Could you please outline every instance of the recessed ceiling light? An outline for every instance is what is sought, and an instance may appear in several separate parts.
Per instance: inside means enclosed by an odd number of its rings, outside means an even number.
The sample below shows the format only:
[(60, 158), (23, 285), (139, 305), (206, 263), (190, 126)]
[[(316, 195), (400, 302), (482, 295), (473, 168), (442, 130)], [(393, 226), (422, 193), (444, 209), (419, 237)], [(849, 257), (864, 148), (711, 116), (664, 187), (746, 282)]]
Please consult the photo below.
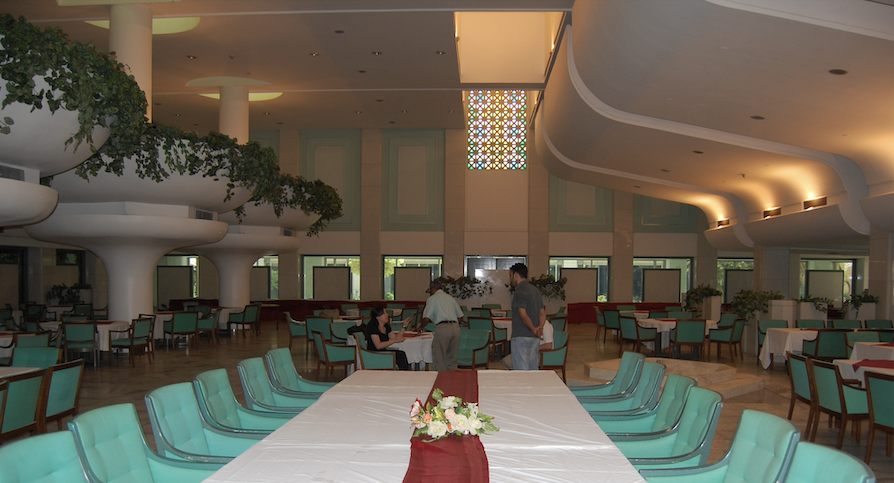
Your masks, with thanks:
[(178, 113), (174, 115), (177, 117), (181, 117), (181, 114)]
[(395, 124), (395, 121), (389, 121), (389, 124)]
[(373, 51), (372, 53), (371, 51), (372, 55), (377, 56), (382, 55), (382, 52), (380, 51)]
[(320, 55), (318, 52), (312, 52), (308, 54), (311, 55), (309, 56), (316, 57)]
[(447, 111), (452, 114), (453, 113), (455, 112), (453, 110), (449, 110), (451, 111)]
[(344, 32), (344, 30), (335, 30), (334, 33), (337, 34), (343, 34)]
[(669, 173), (670, 171), (671, 170), (665, 169), (661, 169), (662, 172)]
[(282, 125), (284, 123), (282, 122), (277, 122), (278, 125)]
[(828, 71), (830, 72), (828, 73), (835, 75), (845, 75), (849, 72), (843, 69), (832, 69)]
[(633, 188), (635, 188), (639, 189), (641, 187), (638, 185), (633, 185)]
[(363, 112), (360, 110), (356, 110), (355, 112), (356, 114), (360, 114)]
[(444, 55), (447, 53), (444, 51), (438, 50), (440, 51), (436, 51), (436, 54), (439, 55)]
[(730, 224), (730, 220), (728, 219), (724, 219), (722, 220), (718, 220), (717, 225), (718, 228), (721, 228), (725, 226), (729, 226)]
[(359, 70), (358, 73), (363, 74), (364, 74), (368, 71), (364, 70)]
[(408, 113), (408, 112), (409, 111), (405, 110), (400, 111), (405, 114)]
[(376, 99), (376, 102), (383, 102), (383, 99)]
[(194, 60), (198, 57), (194, 55), (187, 55), (186, 57), (190, 60)]
[(196, 126), (200, 125), (197, 123), (192, 124), (195, 126)]
[(765, 210), (763, 212), (763, 218), (768, 218), (781, 215), (781, 208), (776, 208)]
[(270, 114), (270, 112), (264, 112), (264, 116), (265, 115), (269, 116)]
[(694, 150), (693, 153), (698, 154), (704, 154), (704, 152), (699, 150)]
[(764, 120), (765, 118), (765, 117), (758, 115), (755, 115), (751, 116), (751, 119), (758, 120)]

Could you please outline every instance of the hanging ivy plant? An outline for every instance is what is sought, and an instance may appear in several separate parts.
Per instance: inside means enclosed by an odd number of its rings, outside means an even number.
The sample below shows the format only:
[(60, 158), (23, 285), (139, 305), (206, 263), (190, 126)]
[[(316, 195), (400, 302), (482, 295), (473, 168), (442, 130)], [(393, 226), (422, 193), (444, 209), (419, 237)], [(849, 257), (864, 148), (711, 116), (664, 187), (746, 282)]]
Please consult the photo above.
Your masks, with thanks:
[[(132, 76), (126, 73), (123, 65), (114, 60), (114, 55), (101, 52), (92, 45), (71, 41), (59, 28), (49, 27), (42, 31), (22, 18), (16, 19), (4, 13), (0, 18), (0, 76), (7, 82), (2, 97), (2, 107), (18, 102), (39, 110), (46, 104), (52, 113), (60, 109), (78, 112), (79, 128), (65, 143), (66, 148), (72, 144), (75, 151), (85, 141), (92, 147), (92, 132), (95, 126), (109, 127), (111, 138), (98, 149), (99, 153), (114, 157), (122, 157), (131, 154), (139, 145), (147, 107), (145, 95)], [(0, 134), (8, 134), (15, 129), (14, 119), (7, 116), (0, 127)], [(34, 78), (43, 79), (50, 88), (38, 88)]]
[(442, 287), (445, 292), (453, 297), (461, 299), (467, 299), (474, 296), (481, 296), (492, 293), (492, 287), (489, 281), (476, 279), (478, 278), (464, 276), (457, 278), (443, 275), (437, 279), (442, 282)]
[(567, 282), (567, 278), (562, 278), (557, 281), (553, 275), (544, 274), (538, 277), (533, 277), (528, 279), (529, 283), (534, 286), (540, 291), (542, 296), (550, 300), (554, 299), (565, 300), (566, 296), (564, 287)]

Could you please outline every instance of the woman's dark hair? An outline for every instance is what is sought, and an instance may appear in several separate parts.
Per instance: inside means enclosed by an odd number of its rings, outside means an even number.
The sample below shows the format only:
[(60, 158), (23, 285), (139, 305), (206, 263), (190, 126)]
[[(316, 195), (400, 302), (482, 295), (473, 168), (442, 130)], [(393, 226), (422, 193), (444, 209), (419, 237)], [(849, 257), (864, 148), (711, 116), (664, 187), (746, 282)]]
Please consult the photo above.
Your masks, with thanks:
[(375, 307), (371, 309), (371, 316), (369, 322), (367, 323), (367, 327), (372, 330), (377, 330), (378, 324), (378, 317), (384, 314), (385, 312), (384, 308), (379, 306), (380, 307)]
[(378, 306), (371, 309), (371, 317), (373, 318), (377, 318), (385, 313), (385, 309), (380, 306)]

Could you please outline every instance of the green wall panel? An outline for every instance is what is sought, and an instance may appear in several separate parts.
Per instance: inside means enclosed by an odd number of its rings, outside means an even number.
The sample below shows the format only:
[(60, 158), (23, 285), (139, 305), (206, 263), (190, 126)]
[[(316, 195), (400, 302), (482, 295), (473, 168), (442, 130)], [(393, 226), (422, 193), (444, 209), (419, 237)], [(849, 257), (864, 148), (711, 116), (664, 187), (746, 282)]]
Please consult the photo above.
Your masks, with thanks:
[(651, 198), (639, 195), (634, 195), (634, 232), (647, 233), (697, 233), (697, 210), (695, 206), (670, 201)]
[(570, 182), (550, 174), (550, 232), (613, 232), (613, 191), (609, 189)]
[(444, 231), (444, 130), (385, 130), (382, 135), (382, 231)]
[(309, 179), (320, 179), (337, 188), (344, 202), (343, 207), (344, 215), (328, 224), (327, 231), (360, 231), (361, 154), (361, 130), (308, 130), (299, 132), (300, 154), (299, 167), (301, 175)]

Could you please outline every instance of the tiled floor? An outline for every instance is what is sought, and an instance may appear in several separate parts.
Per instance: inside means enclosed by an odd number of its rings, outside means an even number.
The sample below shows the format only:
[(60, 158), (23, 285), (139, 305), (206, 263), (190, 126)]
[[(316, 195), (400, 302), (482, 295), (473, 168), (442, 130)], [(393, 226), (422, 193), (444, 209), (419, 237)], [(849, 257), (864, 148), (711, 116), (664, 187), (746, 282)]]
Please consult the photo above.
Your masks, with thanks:
[[(199, 349), (157, 350), (154, 364), (148, 364), (145, 356), (137, 360), (136, 367), (131, 368), (125, 357), (120, 357), (114, 365), (102, 364), (95, 372), (89, 364), (85, 374), (81, 398), (81, 412), (106, 405), (127, 402), (135, 404), (151, 443), (151, 433), (143, 397), (149, 391), (157, 387), (178, 382), (191, 381), (194, 375), (203, 371), (222, 367), (227, 369), (234, 389), (241, 399), (241, 389), (235, 367), (240, 360), (251, 357), (261, 357), (268, 349), (288, 346), (288, 330), (282, 323), (277, 334), (272, 322), (264, 323), (260, 337), (252, 335), (221, 338), (219, 348), (205, 340), (201, 340)], [(755, 375), (764, 379), (766, 388), (757, 392), (725, 400), (719, 427), (712, 448), (710, 462), (720, 459), (729, 447), (742, 411), (747, 408), (759, 410), (783, 417), (787, 415), (790, 397), (790, 384), (784, 368), (780, 365), (769, 371), (759, 367), (754, 356), (746, 355), (744, 361), (732, 363), (740, 373)], [(616, 358), (619, 347), (613, 342), (595, 341), (595, 325), (571, 325), (568, 360), (569, 378), (583, 379), (583, 363)], [(894, 483), (894, 459), (886, 457), (884, 435), (878, 435), (876, 439), (871, 466), (880, 482)], [(315, 379), (316, 362), (305, 358), (304, 339), (296, 339), (293, 348), (294, 359), (299, 371), (306, 377)], [(862, 459), (865, 453), (867, 428), (864, 423), (861, 444), (857, 444), (850, 435), (845, 439), (844, 450)], [(820, 423), (817, 442), (834, 446), (838, 434), (836, 428), (828, 428), (825, 416)], [(792, 421), (802, 430), (806, 424), (807, 410), (805, 405), (797, 403)], [(728, 353), (724, 351), (721, 362), (729, 364)], [(501, 368), (500, 362), (491, 362), (491, 368)], [(336, 376), (341, 379), (343, 373), (337, 369)]]

